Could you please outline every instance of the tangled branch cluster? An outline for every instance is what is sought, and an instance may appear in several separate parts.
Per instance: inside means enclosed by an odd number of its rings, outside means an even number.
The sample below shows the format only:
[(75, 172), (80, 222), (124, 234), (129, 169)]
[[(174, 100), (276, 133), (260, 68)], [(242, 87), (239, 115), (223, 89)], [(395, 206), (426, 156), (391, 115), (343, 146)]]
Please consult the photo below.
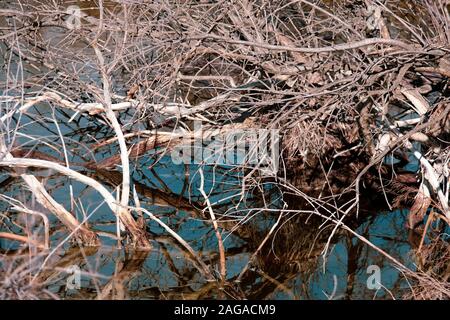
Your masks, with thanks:
[[(12, 3), (0, 9), (1, 53), (3, 61), (1, 106), (1, 167), (8, 168), (12, 175), (19, 176), (41, 206), (53, 214), (84, 244), (98, 245), (97, 236), (84, 221), (79, 221), (48, 193), (44, 182), (23, 168), (47, 168), (78, 181), (98, 191), (129, 233), (135, 246), (150, 247), (149, 241), (134, 213), (143, 211), (131, 205), (130, 169), (139, 157), (152, 150), (167, 151), (181, 138), (194, 133), (190, 121), (199, 119), (212, 127), (224, 129), (236, 124), (251, 128), (278, 128), (283, 134), (282, 154), (283, 166), (276, 180), (288, 193), (307, 200), (311, 210), (329, 218), (339, 228), (350, 213), (358, 213), (362, 189), (376, 190), (388, 197), (393, 194), (401, 198), (400, 189), (411, 188), (407, 201), (413, 203), (408, 225), (413, 230), (431, 205), (442, 221), (450, 222), (449, 197), (449, 134), (450, 20), (447, 0), (398, 1), (257, 1), (88, 1), (76, 17), (80, 23), (73, 25), (73, 12), (66, 11), (67, 3), (31, 1)], [(117, 169), (120, 165), (122, 181), (117, 197), (100, 183), (80, 170)], [(29, 135), (26, 124), (19, 120), (25, 116), (42, 126), (57, 125), (53, 136)], [(418, 163), (417, 175), (398, 171), (399, 165), (382, 165), (389, 155), (404, 166), (414, 155)], [(117, 144), (118, 152), (100, 160), (93, 155)], [(26, 213), (33, 209), (3, 196), (17, 210)], [(82, 142), (69, 141), (68, 136), (86, 133)], [(65, 124), (55, 120), (55, 113), (65, 118)], [(89, 130), (101, 132), (102, 137), (90, 135)], [(47, 149), (47, 154), (37, 151), (38, 146)], [(60, 127), (69, 132), (62, 137)]]

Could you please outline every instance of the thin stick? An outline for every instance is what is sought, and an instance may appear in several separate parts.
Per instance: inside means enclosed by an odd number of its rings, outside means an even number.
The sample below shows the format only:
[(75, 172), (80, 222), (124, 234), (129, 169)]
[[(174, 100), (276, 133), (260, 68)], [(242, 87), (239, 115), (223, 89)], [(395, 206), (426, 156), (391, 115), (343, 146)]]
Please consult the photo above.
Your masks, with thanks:
[(379, 38), (368, 38), (350, 43), (340, 44), (322, 47), (314, 48), (287, 46), (274, 45), (263, 43), (227, 38), (222, 36), (210, 34), (206, 34), (202, 36), (189, 37), (183, 40), (191, 40), (208, 39), (219, 40), (227, 43), (268, 49), (278, 51), (286, 51), (306, 53), (323, 53), (350, 50), (377, 44), (382, 44), (400, 47), (409, 51), (414, 51), (418, 50), (411, 45), (398, 40)]
[(135, 210), (140, 210), (147, 215), (156, 222), (162, 227), (173, 237), (195, 258), (199, 265), (199, 269), (205, 276), (209, 280), (213, 282), (214, 278), (210, 271), (208, 267), (198, 256), (193, 248), (181, 237), (167, 225), (161, 220), (153, 214), (144, 208), (132, 208)]
[(423, 245), (426, 234), (429, 227), (434, 217), (434, 212), (432, 209), (427, 220), (425, 227), (423, 231), (422, 236), (419, 247), (418, 248), (418, 253), (420, 252)]
[(31, 245), (35, 246), (40, 249), (45, 250), (47, 249), (46, 246), (34, 240), (30, 239), (27, 237), (10, 233), (0, 232), (0, 238), (22, 242)]
[(200, 166), (199, 171), (201, 180), (200, 181), (200, 186), (198, 190), (200, 191), (205, 200), (213, 225), (218, 242), (219, 253), (220, 257), (220, 273), (223, 282), (226, 278), (226, 264), (225, 251), (221, 234), (219, 230), (215, 215), (208, 197), (204, 189), (204, 177), (203, 170)]
[(270, 237), (278, 226), (283, 216), (283, 213), (281, 213), (278, 218), (276, 222), (269, 231), (264, 239), (258, 247), (256, 251), (254, 252), (244, 268), (243, 268), (236, 281), (237, 282), (241, 282), (243, 276), (248, 270), (251, 264), (254, 260), (265, 244)]

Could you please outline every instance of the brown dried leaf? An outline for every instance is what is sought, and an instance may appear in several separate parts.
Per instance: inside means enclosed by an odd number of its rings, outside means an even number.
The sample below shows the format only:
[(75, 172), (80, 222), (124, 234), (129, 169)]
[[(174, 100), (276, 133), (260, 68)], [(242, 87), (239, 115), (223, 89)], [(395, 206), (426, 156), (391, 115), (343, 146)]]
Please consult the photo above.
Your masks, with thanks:
[(413, 205), (408, 216), (408, 228), (413, 229), (421, 222), (422, 222), (425, 215), (431, 203), (431, 199), (430, 194), (428, 188), (422, 183), (417, 194)]
[(421, 95), (417, 89), (405, 89), (405, 88), (401, 90), (401, 92), (412, 104), (414, 109), (419, 115), (423, 115), (426, 114), (430, 107), (428, 101)]
[(323, 85), (323, 78), (320, 72), (314, 72), (308, 76), (308, 82), (311, 84), (319, 85)]

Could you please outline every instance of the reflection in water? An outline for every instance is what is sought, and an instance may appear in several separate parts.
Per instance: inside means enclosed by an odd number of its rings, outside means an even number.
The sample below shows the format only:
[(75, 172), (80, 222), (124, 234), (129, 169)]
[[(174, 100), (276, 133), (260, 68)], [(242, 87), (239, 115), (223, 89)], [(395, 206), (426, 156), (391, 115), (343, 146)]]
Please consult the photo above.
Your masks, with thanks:
[[(89, 198), (91, 207), (101, 206), (90, 220), (95, 229), (100, 231), (110, 246), (90, 249), (71, 248), (68, 244), (47, 260), (45, 266), (35, 281), (43, 283), (48, 290), (62, 298), (117, 299), (200, 299), (204, 298), (291, 299), (329, 299), (389, 298), (402, 295), (407, 288), (407, 284), (399, 272), (379, 254), (345, 233), (336, 236), (327, 255), (323, 257), (322, 252), (331, 230), (327, 228), (316, 234), (321, 222), (313, 217), (297, 216), (287, 216), (245, 273), (239, 276), (277, 218), (270, 210), (262, 210), (255, 215), (250, 208), (263, 207), (262, 198), (274, 209), (282, 207), (276, 188), (267, 188), (263, 194), (254, 194), (240, 204), (235, 198), (240, 196), (239, 173), (210, 167), (206, 175), (208, 183), (206, 189), (210, 192), (212, 202), (226, 198), (232, 199), (214, 206), (223, 228), (226, 250), (228, 276), (225, 284), (207, 281), (196, 266), (196, 260), (173, 238), (158, 225), (150, 220), (146, 220), (153, 247), (152, 251), (137, 251), (126, 247), (121, 249), (116, 246), (114, 217), (101, 205), (101, 198), (72, 181), (75, 197)], [(167, 157), (156, 163), (150, 155), (141, 160), (133, 175), (134, 183), (143, 207), (155, 214), (187, 241), (207, 265), (212, 265), (218, 274), (218, 264), (217, 241), (204, 211), (202, 199), (197, 190), (198, 181), (197, 168), (173, 165)], [(398, 212), (367, 217), (357, 228), (358, 232), (395, 257), (412, 266), (412, 262), (404, 261), (411, 250), (404, 227), (406, 212)], [(68, 201), (66, 195), (68, 184), (66, 178), (55, 175), (48, 175), (49, 185), (54, 185), (53, 195), (63, 203)], [(108, 187), (115, 188), (121, 182), (120, 172), (95, 170), (89, 173)], [(367, 267), (374, 264), (381, 268), (381, 283), (386, 287), (376, 291), (367, 288)], [(71, 275), (67, 271), (72, 265), (81, 269), (81, 289), (66, 290), (67, 279)], [(56, 245), (66, 235), (56, 227), (50, 240)], [(1, 240), (1, 247), (3, 251), (20, 249), (13, 243)], [(1, 187), (15, 193), (14, 183), (5, 183)], [(20, 263), (20, 255), (9, 254), (7, 258)], [(37, 267), (47, 258), (43, 256), (33, 262)], [(245, 224), (237, 225), (247, 215), (253, 216)]]
[[(103, 247), (96, 250), (72, 249), (62, 252), (47, 263), (46, 271), (41, 272), (38, 281), (45, 284), (50, 291), (63, 298), (81, 298), (122, 299), (126, 298), (155, 299), (247, 298), (252, 299), (326, 299), (331, 296), (335, 299), (349, 298), (354, 299), (378, 297), (387, 299), (392, 294), (398, 297), (408, 289), (407, 284), (396, 270), (377, 253), (343, 235), (333, 246), (325, 261), (319, 256), (322, 245), (312, 243), (301, 237), (296, 248), (284, 243), (285, 238), (276, 238), (272, 252), (261, 254), (251, 269), (239, 283), (235, 283), (236, 276), (250, 258), (249, 248), (259, 243), (244, 243), (234, 246), (227, 241), (227, 262), (230, 273), (228, 280), (223, 289), (216, 283), (206, 281), (193, 265), (192, 260), (172, 238), (165, 236), (154, 236), (154, 249), (150, 251), (138, 251)], [(397, 256), (406, 256), (410, 248), (405, 240), (395, 238), (395, 228), (404, 222), (404, 215), (399, 212), (397, 219), (387, 218), (392, 225), (391, 232), (386, 232), (386, 215), (381, 216), (370, 223), (362, 226), (367, 236), (382, 248)], [(376, 292), (368, 289), (366, 284), (368, 276), (366, 270), (369, 265), (378, 265), (381, 269), (381, 281), (386, 288)], [(67, 269), (74, 265), (78, 266), (82, 270), (81, 289), (65, 291), (68, 276)], [(202, 249), (204, 259), (210, 263), (217, 263), (217, 253)], [(33, 262), (39, 266), (43, 258)], [(212, 234), (206, 241), (215, 241)], [(17, 255), (9, 258), (18, 259)]]

